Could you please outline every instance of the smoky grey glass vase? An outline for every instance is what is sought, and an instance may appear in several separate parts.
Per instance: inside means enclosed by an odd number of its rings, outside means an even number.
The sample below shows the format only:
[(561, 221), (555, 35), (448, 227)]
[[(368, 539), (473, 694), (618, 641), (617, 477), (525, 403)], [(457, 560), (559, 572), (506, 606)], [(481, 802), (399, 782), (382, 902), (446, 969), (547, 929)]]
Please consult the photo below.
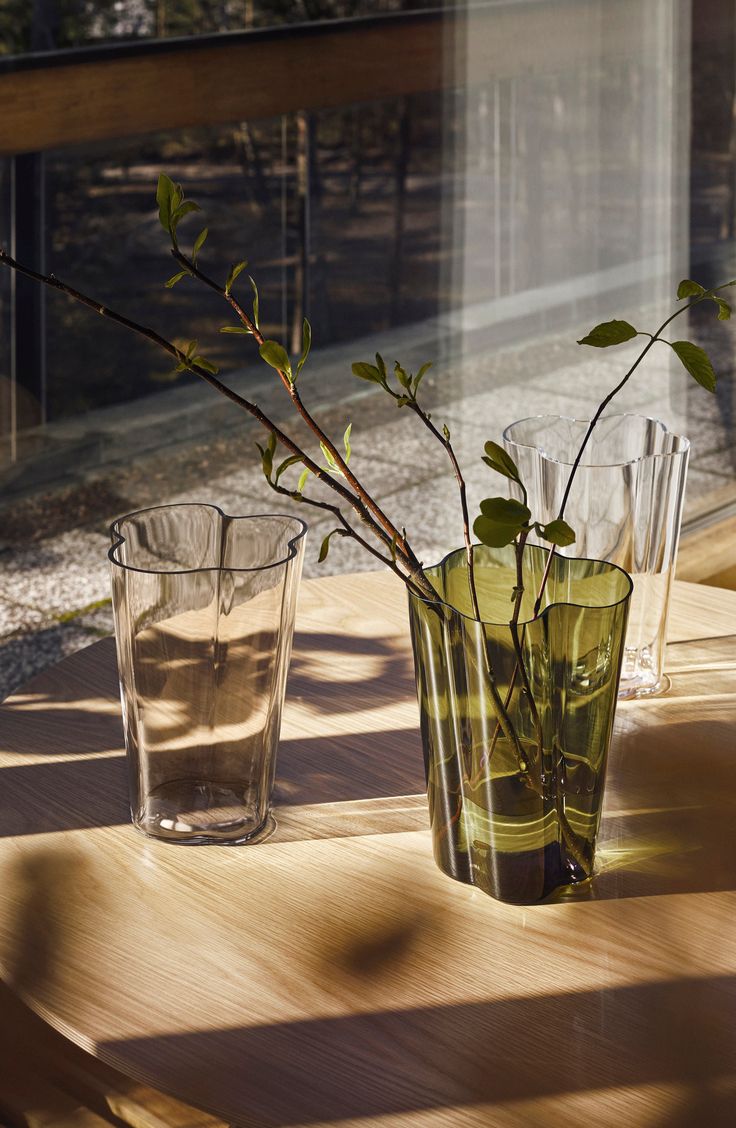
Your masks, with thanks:
[(438, 594), (437, 602), (409, 593), (409, 610), (435, 861), (444, 872), (505, 902), (534, 903), (563, 887), (586, 881), (592, 875), (603, 797), (607, 757), (613, 726), (631, 584), (628, 574), (608, 562), (554, 557), (538, 618), (533, 615), (534, 594), (539, 591), (548, 553), (540, 547), (526, 546), (523, 558), (524, 595), (519, 622), (512, 627), (510, 594), (518, 582), (514, 548), (493, 549), (482, 546), (474, 548), (474, 572), (481, 619), (473, 617), (465, 549), (457, 551), (424, 572)]
[(306, 525), (294, 517), (277, 515), (234, 517), (208, 504), (176, 504), (143, 510), (117, 519), (111, 527), (112, 594), (133, 824), (148, 835), (186, 844), (241, 843), (255, 840), (268, 829), (281, 714), (292, 641), (297, 592), (302, 567)]

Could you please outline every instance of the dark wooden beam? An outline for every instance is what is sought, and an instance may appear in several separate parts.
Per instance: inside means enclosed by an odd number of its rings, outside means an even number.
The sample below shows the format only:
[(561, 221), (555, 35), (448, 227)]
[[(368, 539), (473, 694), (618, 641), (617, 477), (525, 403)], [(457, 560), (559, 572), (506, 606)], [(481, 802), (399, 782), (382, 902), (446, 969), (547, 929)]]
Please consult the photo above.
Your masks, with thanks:
[[(589, 60), (590, 44), (600, 32), (601, 0), (561, 0), (554, 4), (531, 0), (525, 3), (494, 3), (466, 10), (414, 12), (221, 35), (200, 39), (142, 42), (0, 61), (0, 155), (47, 150), (64, 146), (182, 128), (270, 118), (295, 110), (313, 110), (460, 86), (537, 71), (543, 72)], [(626, 52), (630, 46), (630, 22), (636, 16), (637, 0), (606, 0), (606, 33), (600, 40), (600, 57)], [(473, 44), (470, 66), (467, 49), (469, 36)]]

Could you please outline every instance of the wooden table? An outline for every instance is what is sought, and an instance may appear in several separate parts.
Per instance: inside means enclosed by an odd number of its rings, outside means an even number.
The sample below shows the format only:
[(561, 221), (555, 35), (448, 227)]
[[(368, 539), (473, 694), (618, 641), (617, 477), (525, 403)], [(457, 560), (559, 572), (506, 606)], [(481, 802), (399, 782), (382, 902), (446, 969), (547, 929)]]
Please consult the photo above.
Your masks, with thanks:
[(113, 1066), (243, 1126), (510, 1126), (533, 1125), (710, 1126), (734, 1122), (736, 1091), (736, 593), (677, 584), (668, 665), (673, 687), (666, 697), (619, 706), (597, 876), (591, 893), (530, 908), (505, 905), (444, 877), (433, 864), (428, 833), (403, 589), (387, 573), (304, 583), (280, 754), (276, 832), (267, 843), (242, 848), (180, 847), (143, 838), (129, 824), (113, 644), (105, 640), (52, 668), (7, 702), (0, 713), (0, 968), (13, 987), (54, 1027)]

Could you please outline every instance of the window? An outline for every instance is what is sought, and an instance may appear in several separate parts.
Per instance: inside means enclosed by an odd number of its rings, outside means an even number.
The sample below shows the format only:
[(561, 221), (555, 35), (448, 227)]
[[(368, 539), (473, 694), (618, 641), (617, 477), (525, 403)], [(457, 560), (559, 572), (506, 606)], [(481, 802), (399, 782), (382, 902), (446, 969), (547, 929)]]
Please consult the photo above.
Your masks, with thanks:
[[(180, 342), (195, 339), (236, 388), (246, 388), (288, 419), (288, 407), (247, 340), (218, 333), (229, 312), (187, 279), (165, 290), (170, 265), (152, 201), (156, 178), (163, 167), (202, 205), (209, 233), (202, 260), (222, 280), (230, 262), (246, 256), (259, 286), (267, 334), (296, 346), (304, 313), (314, 325), (315, 344), (303, 390), (339, 434), (350, 420), (355, 464), (417, 540), (427, 561), (459, 542), (455, 486), (432, 449), (388, 400), (350, 375), (350, 363), (380, 352), (412, 368), (433, 360), (422, 390), (460, 448), (473, 503), (488, 490), (481, 443), (529, 413), (589, 413), (620, 377), (633, 349), (584, 350), (575, 341), (596, 322), (618, 315), (653, 330), (672, 309), (678, 279), (691, 275), (708, 285), (734, 277), (734, 35), (732, 6), (720, 0), (695, 5), (661, 0), (545, 0), (414, 11), (412, 4), (304, 4), (312, 25), (285, 23), (295, 6), (224, 5), (221, 24), (177, 22), (163, 4), (119, 0), (88, 5), (86, 22), (57, 28), (58, 53), (27, 55), (48, 46), (26, 21), (5, 26), (0, 82), (6, 112), (0, 125), (2, 238), (17, 254)], [(0, 274), (0, 475), (6, 564), (3, 582), (5, 687), (19, 675), (39, 625), (54, 656), (106, 625), (105, 522), (127, 509), (187, 496), (253, 511), (280, 504), (264, 485), (253, 446), (256, 430), (228, 403), (184, 374), (172, 380), (168, 359), (139, 338), (4, 271)], [(686, 519), (700, 523), (736, 501), (731, 326), (701, 312), (677, 331), (708, 348), (721, 379), (715, 397), (696, 387), (664, 346), (625, 392), (619, 407), (660, 417), (693, 440)], [(371, 558), (336, 544), (322, 570), (371, 568)], [(92, 121), (79, 91), (97, 102)]]

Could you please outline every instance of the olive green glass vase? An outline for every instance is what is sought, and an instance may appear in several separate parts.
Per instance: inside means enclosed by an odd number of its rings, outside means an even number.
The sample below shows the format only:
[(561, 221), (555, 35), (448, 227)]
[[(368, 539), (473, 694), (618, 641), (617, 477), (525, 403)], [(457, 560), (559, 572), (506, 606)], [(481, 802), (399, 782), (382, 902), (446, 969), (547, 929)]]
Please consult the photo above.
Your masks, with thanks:
[(460, 549), (424, 572), (440, 597), (434, 602), (409, 593), (410, 617), (434, 853), (437, 864), (448, 876), (475, 886), (504, 902), (533, 903), (564, 887), (585, 881), (591, 876), (602, 804), (607, 755), (612, 732), (632, 582), (615, 564), (554, 556), (537, 618), (532, 613), (549, 554), (545, 548), (527, 545), (523, 555), (523, 600), (517, 625), (510, 624), (517, 572), (514, 546), (498, 549), (481, 546), (474, 548), (474, 572), (480, 619), (473, 617), (466, 553)]

